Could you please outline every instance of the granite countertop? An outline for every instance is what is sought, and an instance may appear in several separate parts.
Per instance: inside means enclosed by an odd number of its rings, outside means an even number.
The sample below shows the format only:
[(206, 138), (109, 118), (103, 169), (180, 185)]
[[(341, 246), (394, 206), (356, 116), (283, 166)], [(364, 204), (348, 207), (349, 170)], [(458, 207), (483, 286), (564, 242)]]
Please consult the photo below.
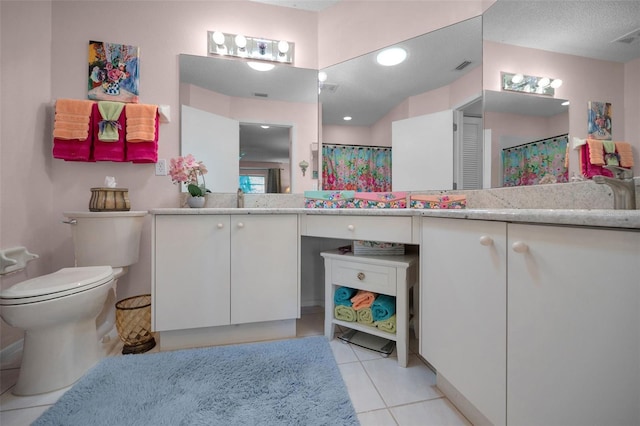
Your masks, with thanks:
[(634, 229), (640, 229), (640, 210), (582, 209), (506, 209), (500, 208), (443, 210), (437, 209), (428, 210), (414, 209), (316, 209), (277, 207), (273, 208), (170, 208), (152, 209), (148, 211), (153, 215), (195, 215), (232, 214), (236, 215), (249, 214), (294, 214), (327, 215), (380, 216), (417, 216), (485, 220), (509, 222), (583, 226)]

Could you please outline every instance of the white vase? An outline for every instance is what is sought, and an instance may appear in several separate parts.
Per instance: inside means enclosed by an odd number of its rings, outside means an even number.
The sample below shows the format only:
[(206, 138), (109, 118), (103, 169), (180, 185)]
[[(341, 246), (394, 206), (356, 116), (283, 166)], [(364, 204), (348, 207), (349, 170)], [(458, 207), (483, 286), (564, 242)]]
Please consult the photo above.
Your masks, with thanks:
[(188, 196), (187, 201), (188, 205), (192, 208), (200, 208), (204, 207), (205, 203), (205, 197), (202, 196), (198, 197)]

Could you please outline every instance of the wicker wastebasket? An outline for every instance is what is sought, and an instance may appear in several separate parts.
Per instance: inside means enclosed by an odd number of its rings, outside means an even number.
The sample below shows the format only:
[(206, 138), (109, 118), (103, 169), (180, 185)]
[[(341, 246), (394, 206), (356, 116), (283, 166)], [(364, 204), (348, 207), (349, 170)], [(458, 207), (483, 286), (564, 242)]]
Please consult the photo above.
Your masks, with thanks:
[(153, 348), (156, 344), (155, 340), (151, 332), (151, 295), (147, 294), (126, 298), (116, 303), (116, 327), (120, 338), (124, 343), (122, 354), (128, 354), (143, 353)]

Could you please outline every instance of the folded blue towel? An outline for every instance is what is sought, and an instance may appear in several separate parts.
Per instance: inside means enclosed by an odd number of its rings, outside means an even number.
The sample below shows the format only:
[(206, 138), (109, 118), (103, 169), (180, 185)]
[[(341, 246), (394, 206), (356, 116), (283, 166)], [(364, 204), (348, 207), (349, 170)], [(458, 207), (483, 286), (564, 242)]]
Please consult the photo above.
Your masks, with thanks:
[(346, 287), (340, 287), (335, 290), (334, 297), (334, 301), (335, 305), (349, 306), (350, 308), (352, 305), (351, 298), (357, 293), (357, 289)]
[(382, 294), (377, 296), (373, 303), (371, 307), (373, 319), (375, 321), (383, 321), (388, 319), (395, 314), (396, 310), (396, 298), (392, 296)]

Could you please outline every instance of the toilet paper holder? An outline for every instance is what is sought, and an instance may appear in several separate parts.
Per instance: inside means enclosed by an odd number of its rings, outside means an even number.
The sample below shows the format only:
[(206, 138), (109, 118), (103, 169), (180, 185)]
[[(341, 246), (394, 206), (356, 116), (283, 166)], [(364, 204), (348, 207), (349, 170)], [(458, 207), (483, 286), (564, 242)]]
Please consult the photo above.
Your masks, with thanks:
[(4, 275), (13, 272), (23, 270), (28, 262), (40, 258), (37, 254), (30, 253), (25, 247), (20, 246), (7, 249), (0, 250), (0, 275)]

